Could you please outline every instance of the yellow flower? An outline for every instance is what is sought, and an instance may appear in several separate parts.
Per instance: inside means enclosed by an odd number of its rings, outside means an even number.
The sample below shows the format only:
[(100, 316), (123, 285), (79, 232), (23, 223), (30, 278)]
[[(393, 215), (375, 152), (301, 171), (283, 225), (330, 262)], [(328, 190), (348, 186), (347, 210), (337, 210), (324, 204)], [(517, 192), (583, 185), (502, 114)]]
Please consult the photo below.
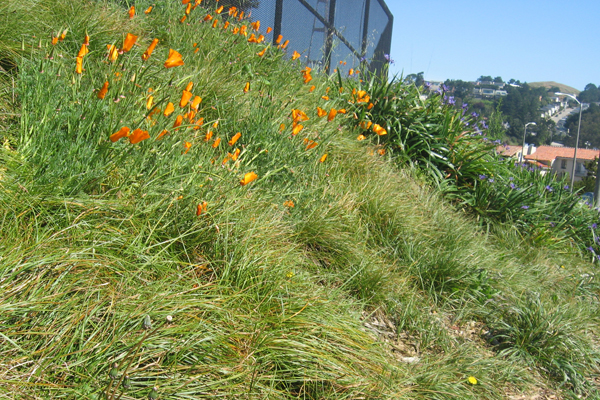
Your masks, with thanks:
[(290, 279), (294, 276), (294, 273), (290, 271), (290, 272), (287, 273), (286, 276), (289, 280)]
[(478, 382), (476, 378), (472, 376), (469, 376), (467, 380), (469, 384), (474, 385), (476, 385)]
[(149, 96), (146, 103), (146, 107), (147, 109), (151, 109), (153, 105), (153, 96)]
[(258, 175), (254, 172), (250, 172), (245, 174), (243, 179), (240, 182), (241, 185), (244, 186), (250, 183), (258, 178)]

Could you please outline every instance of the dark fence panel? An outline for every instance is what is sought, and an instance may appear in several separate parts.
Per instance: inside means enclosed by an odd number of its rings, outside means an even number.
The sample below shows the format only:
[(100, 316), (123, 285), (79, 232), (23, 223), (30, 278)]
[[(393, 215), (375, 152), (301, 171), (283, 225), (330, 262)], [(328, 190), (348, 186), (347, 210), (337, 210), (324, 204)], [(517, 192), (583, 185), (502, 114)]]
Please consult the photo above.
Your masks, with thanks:
[(290, 40), (289, 49), (297, 51), (302, 54), (302, 60), (309, 66), (330, 73), (337, 67), (345, 74), (351, 68), (371, 71), (379, 74), (383, 73), (387, 61), (384, 56), (390, 53), (393, 17), (383, 0), (221, 0), (218, 4), (241, 6), (249, 13), (252, 20), (260, 20), (263, 32), (268, 25), (274, 30), (265, 37), (272, 42), (281, 34), (285, 40)]

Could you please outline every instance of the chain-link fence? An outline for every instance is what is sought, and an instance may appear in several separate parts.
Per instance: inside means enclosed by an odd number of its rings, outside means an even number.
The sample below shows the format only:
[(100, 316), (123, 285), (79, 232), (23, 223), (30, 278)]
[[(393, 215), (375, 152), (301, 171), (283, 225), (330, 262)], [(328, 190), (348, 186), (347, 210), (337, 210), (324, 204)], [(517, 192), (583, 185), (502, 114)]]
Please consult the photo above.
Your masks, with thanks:
[(350, 68), (363, 70), (367, 69), (380, 75), (383, 71), (390, 53), (393, 17), (383, 0), (221, 0), (218, 4), (240, 6), (252, 20), (260, 20), (263, 27), (269, 26), (273, 28), (272, 32), (265, 37), (272, 42), (281, 34), (285, 40), (290, 40), (289, 48), (302, 54), (304, 62), (313, 68), (322, 70), (329, 74), (336, 67), (346, 74)]

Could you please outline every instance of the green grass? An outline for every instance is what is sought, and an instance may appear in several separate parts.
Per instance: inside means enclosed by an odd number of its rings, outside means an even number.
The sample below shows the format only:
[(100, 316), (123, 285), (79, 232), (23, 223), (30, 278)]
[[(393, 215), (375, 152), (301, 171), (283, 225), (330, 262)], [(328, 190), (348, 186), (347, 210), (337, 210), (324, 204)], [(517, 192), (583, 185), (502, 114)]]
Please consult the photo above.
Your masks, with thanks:
[[(283, 51), (270, 46), (262, 58), (255, 54), (265, 47), (241, 36), (222, 29), (225, 10), (216, 29), (202, 20), (207, 12), (199, 6), (180, 24), (185, 7), (178, 1), (161, 2), (148, 16), (142, 12), (151, 2), (136, 1), (137, 15), (130, 21), (121, 2), (9, 2), (0, 6), (0, 18), (13, 24), (0, 33), (3, 62), (16, 66), (3, 74), (0, 106), (3, 142), (0, 158), (0, 355), (0, 398), (144, 399), (156, 385), (160, 398), (387, 399), (499, 399), (545, 386), (563, 398), (598, 395), (593, 382), (598, 373), (598, 286), (594, 267), (573, 249), (528, 242), (516, 226), (495, 224), (487, 231), (431, 187), (428, 176), (414, 167), (398, 168), (393, 159), (377, 154), (377, 145), (358, 141), (352, 113), (340, 114), (332, 121), (317, 117), (316, 108), (351, 108), (347, 94), (354, 83), (341, 80), (346, 92), (338, 96), (338, 78), (313, 73), (312, 83), (304, 84), (299, 63), (290, 61)], [(187, 83), (202, 100), (197, 116), (205, 119), (200, 129), (185, 121), (178, 130), (171, 128), (177, 115), (190, 111), (177, 105)], [(112, 63), (106, 61), (106, 43), (120, 46), (127, 31), (139, 35), (138, 45)], [(113, 144), (108, 138), (123, 126), (147, 130), (151, 138), (133, 145), (125, 138)], [(173, 101), (176, 110), (169, 118), (160, 113), (150, 122), (146, 102), (150, 94), (159, 109)], [(87, 31), (91, 40), (82, 75), (75, 73), (75, 57)], [(299, 135), (292, 136), (292, 109), (303, 110), (309, 117)], [(163, 64), (171, 47), (182, 54), (186, 65), (165, 70)], [(139, 57), (154, 37), (160, 44), (145, 64)], [(52, 47), (51, 34), (69, 28), (65, 40)], [(111, 84), (104, 101), (95, 95), (106, 79)], [(259, 178), (242, 186), (240, 180), (252, 170)], [(233, 147), (226, 143), (238, 131), (242, 137)], [(240, 158), (222, 162), (237, 147)], [(214, 11), (216, 3), (204, 0), (203, 5)], [(16, 24), (12, 14), (32, 24)], [(478, 385), (469, 385), (468, 376), (477, 377)], [(319, 142), (310, 150), (304, 139)], [(198, 217), (197, 205), (208, 204)], [(165, 128), (170, 133), (155, 141)]]

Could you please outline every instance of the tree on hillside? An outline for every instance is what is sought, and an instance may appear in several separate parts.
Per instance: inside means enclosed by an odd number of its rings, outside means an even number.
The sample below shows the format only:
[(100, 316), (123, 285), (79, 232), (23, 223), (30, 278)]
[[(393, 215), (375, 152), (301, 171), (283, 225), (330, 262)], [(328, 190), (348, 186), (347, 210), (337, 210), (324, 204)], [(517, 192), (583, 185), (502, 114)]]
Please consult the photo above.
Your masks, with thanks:
[(416, 85), (415, 86), (419, 87), (423, 85), (425, 81), (423, 76), (425, 72), (420, 72), (416, 74), (410, 74), (405, 77), (404, 82), (407, 84), (413, 83)]
[(586, 103), (600, 102), (600, 89), (595, 85), (591, 83), (589, 83), (582, 92), (579, 93), (578, 98), (581, 102)]
[(499, 76), (497, 77), (495, 77), (493, 81), (494, 83), (498, 83), (499, 84), (503, 83), (503, 81), (501, 77)]
[(532, 88), (525, 83), (520, 87), (507, 87), (508, 94), (504, 99), (502, 103), (501, 110), (510, 126), (506, 133), (507, 135), (521, 141), (524, 130), (524, 125), (529, 122), (536, 122), (536, 128), (531, 132), (536, 132), (536, 136), (532, 136), (528, 139), (537, 145), (545, 143), (551, 136), (555, 125), (552, 121), (541, 118), (540, 108), (551, 101), (546, 90), (544, 87)]
[(490, 76), (485, 76), (481, 75), (477, 80), (477, 81), (482, 82), (492, 82), (493, 80), (494, 79)]
[[(472, 89), (474, 88), (474, 84), (470, 82), (459, 80), (453, 80), (447, 79), (444, 83), (448, 88), (450, 93), (456, 98), (460, 98), (464, 100), (465, 98), (470, 97), (472, 93)], [(458, 104), (459, 107), (463, 104)]]
[[(600, 106), (592, 103), (589, 108), (582, 113), (581, 128), (580, 133), (579, 146), (586, 142), (589, 142), (592, 148), (600, 148)], [(579, 113), (575, 113), (568, 117), (565, 126), (569, 131), (569, 135), (564, 139), (564, 144), (571, 147), (575, 146), (578, 126)]]

